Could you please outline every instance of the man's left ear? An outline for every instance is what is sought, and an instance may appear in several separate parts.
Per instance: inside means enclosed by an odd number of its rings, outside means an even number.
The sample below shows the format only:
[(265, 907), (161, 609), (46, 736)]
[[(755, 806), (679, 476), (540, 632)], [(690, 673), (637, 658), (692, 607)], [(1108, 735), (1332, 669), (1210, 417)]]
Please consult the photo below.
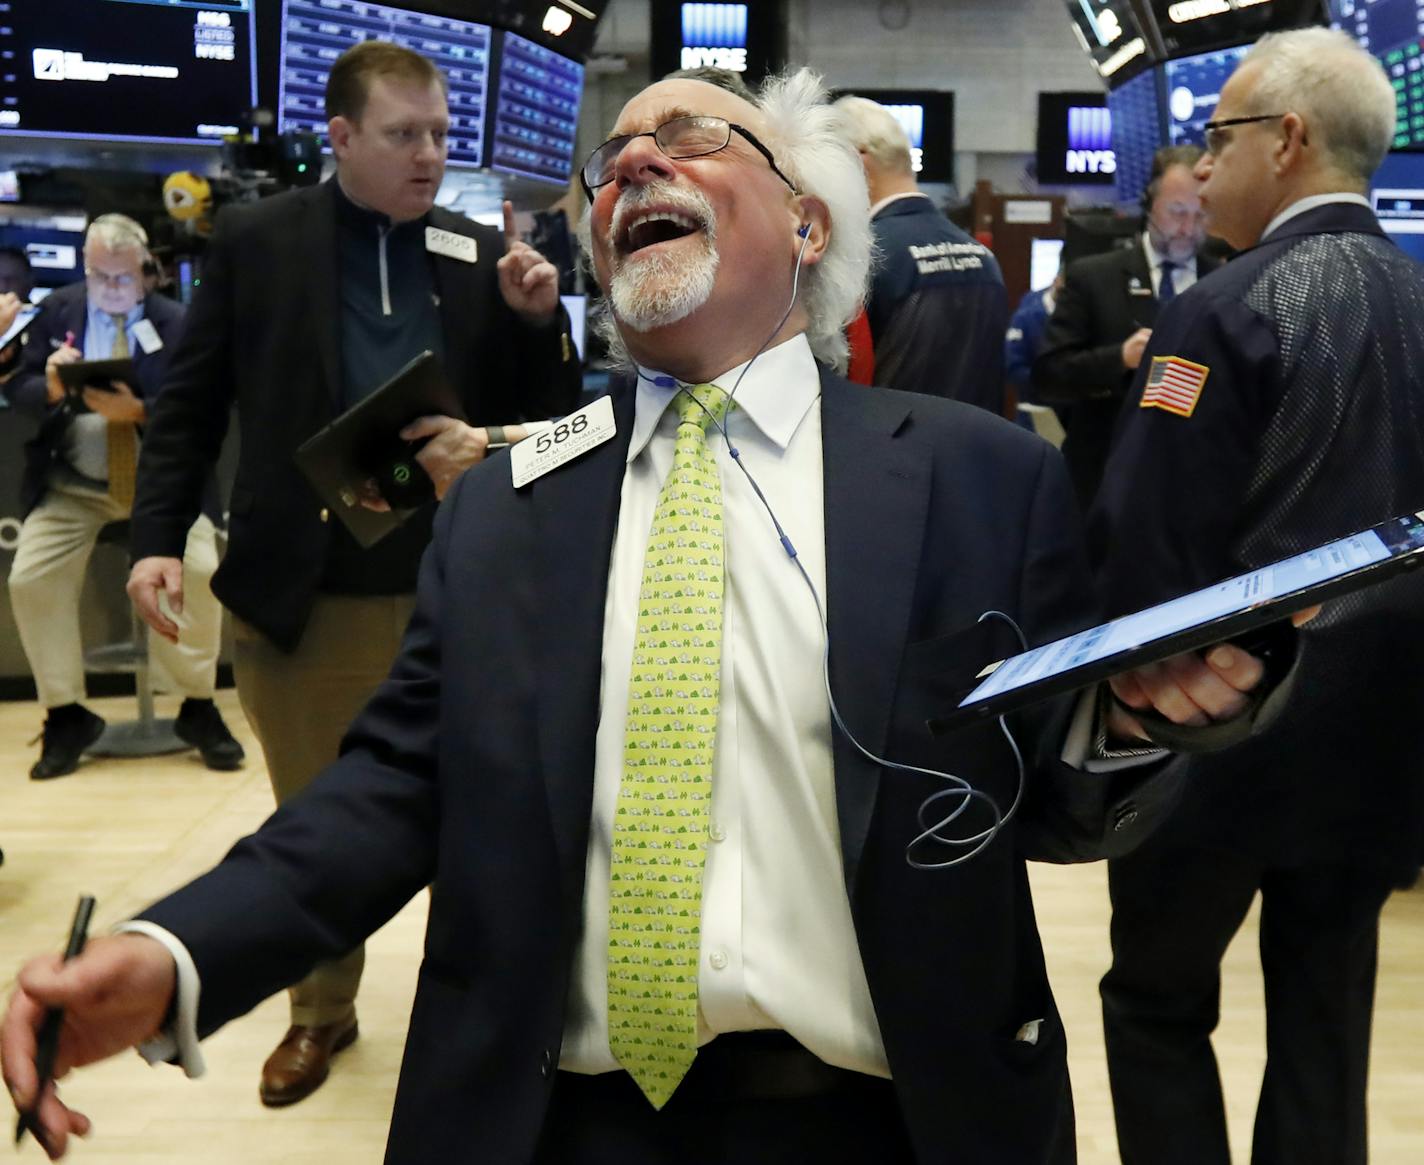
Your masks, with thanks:
[(1283, 138), (1277, 145), (1277, 164), (1280, 169), (1288, 169), (1299, 163), (1304, 149), (1308, 148), (1310, 143), (1306, 125), (1296, 113), (1288, 113), (1282, 119)]
[(812, 195), (800, 195), (797, 200), (798, 220), (796, 224), (794, 242), (796, 254), (800, 255), (802, 264), (809, 266), (818, 263), (828, 243), (830, 235), (830, 220), (829, 209), (821, 199)]

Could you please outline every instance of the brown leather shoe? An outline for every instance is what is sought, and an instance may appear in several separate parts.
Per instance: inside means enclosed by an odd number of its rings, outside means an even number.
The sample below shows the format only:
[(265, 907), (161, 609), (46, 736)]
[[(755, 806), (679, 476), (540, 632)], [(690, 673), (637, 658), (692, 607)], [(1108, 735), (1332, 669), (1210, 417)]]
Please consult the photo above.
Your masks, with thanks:
[(264, 1064), (259, 1092), (262, 1104), (269, 1107), (281, 1107), (301, 1101), (322, 1085), (328, 1076), (331, 1058), (354, 1042), (360, 1033), (356, 1019), (353, 1015), (350, 1019), (322, 1026), (293, 1025)]

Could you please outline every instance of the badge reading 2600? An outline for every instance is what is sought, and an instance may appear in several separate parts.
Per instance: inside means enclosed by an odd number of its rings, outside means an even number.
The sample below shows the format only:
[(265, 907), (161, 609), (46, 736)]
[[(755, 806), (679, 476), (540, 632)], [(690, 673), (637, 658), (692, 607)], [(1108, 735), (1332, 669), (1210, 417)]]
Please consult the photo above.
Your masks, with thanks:
[(512, 480), (515, 488), (519, 488), (557, 467), (585, 453), (612, 438), (617, 431), (610, 397), (601, 397), (579, 411), (564, 418), (551, 428), (546, 429), (515, 445), (510, 449)]

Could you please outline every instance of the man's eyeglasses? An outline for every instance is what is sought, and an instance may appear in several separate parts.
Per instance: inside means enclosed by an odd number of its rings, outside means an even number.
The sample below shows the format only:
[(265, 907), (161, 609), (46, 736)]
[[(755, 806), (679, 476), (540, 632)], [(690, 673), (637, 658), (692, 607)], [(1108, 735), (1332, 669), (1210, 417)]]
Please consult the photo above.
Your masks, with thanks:
[(1204, 127), (1204, 142), (1206, 151), (1213, 156), (1218, 155), (1228, 142), (1231, 135), (1221, 132), (1228, 127), (1280, 119), (1288, 115), (1283, 114), (1259, 115), (1231, 118), (1207, 122)]
[(592, 202), (595, 190), (614, 180), (618, 160), (626, 146), (636, 138), (650, 136), (662, 152), (670, 159), (684, 159), (710, 155), (728, 147), (733, 130), (741, 136), (766, 159), (774, 173), (795, 192), (797, 188), (778, 168), (770, 151), (748, 129), (719, 117), (705, 116), (684, 116), (667, 121), (652, 131), (614, 136), (594, 150), (582, 168), (581, 181), (587, 197)]
[(85, 272), (86, 278), (94, 282), (120, 289), (127, 289), (133, 287), (137, 282), (137, 277), (130, 273), (110, 274), (87, 267)]

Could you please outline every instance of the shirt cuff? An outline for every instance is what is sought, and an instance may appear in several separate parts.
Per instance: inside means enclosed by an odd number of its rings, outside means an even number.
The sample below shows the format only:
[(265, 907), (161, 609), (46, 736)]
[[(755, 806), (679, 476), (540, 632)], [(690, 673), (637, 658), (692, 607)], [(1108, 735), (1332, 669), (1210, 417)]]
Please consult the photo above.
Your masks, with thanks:
[(1110, 773), (1158, 762), (1170, 754), (1167, 750), (1150, 744), (1122, 749), (1108, 748), (1105, 707), (1100, 697), (1101, 684), (1080, 693), (1060, 757), (1063, 763), (1073, 768), (1090, 773)]
[(186, 946), (175, 936), (166, 930), (149, 922), (134, 920), (115, 926), (115, 933), (133, 933), (145, 935), (162, 944), (174, 959), (176, 970), (176, 1006), (171, 1012), (171, 1018), (158, 1035), (138, 1045), (137, 1051), (151, 1065), (177, 1062), (189, 1079), (196, 1079), (204, 1075), (206, 1068), (197, 1033), (196, 1022), (201, 984), (196, 966)]

